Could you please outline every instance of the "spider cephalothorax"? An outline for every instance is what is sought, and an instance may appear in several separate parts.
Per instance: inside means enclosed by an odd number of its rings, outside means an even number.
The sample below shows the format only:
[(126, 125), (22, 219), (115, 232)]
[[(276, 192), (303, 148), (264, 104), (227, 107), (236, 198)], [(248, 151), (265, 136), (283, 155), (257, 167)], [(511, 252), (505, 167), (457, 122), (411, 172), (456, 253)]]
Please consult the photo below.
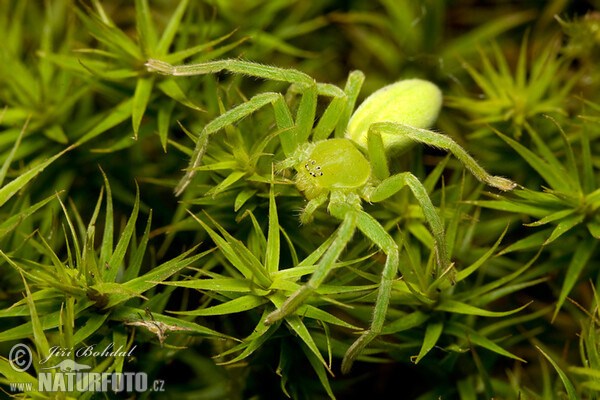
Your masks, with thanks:
[[(317, 83), (305, 73), (236, 60), (223, 60), (194, 65), (174, 66), (152, 59), (146, 64), (150, 70), (176, 76), (212, 73), (224, 70), (291, 83), (301, 96), (295, 118), (281, 93), (262, 93), (223, 114), (205, 126), (198, 138), (188, 171), (175, 190), (178, 195), (190, 184), (206, 150), (210, 135), (263, 107), (271, 105), (274, 110), (281, 148), (286, 159), (279, 164), (281, 169), (294, 168), (296, 172), (295, 184), (308, 201), (300, 219), (304, 223), (308, 223), (313, 212), (328, 201), (327, 208), (331, 215), (342, 221), (327, 249), (319, 260), (309, 281), (291, 294), (283, 304), (265, 317), (263, 321), (267, 326), (295, 312), (320, 286), (357, 229), (382, 250), (386, 257), (370, 326), (349, 348), (342, 362), (342, 371), (346, 372), (364, 348), (383, 331), (393, 283), (398, 271), (400, 246), (376, 219), (361, 208), (361, 199), (374, 203), (384, 201), (405, 187), (409, 188), (417, 200), (434, 238), (434, 247), (438, 271), (448, 272), (452, 265), (447, 253), (443, 223), (425, 188), (418, 178), (406, 171), (391, 176), (387, 164), (387, 157), (396, 150), (406, 150), (415, 143), (422, 143), (450, 151), (482, 182), (502, 190), (512, 190), (516, 185), (507, 179), (490, 175), (451, 138), (427, 129), (435, 122), (441, 106), (442, 99), (440, 90), (432, 83), (418, 79), (400, 81), (375, 92), (352, 114), (364, 77), (360, 71), (351, 72), (344, 90), (333, 85)], [(329, 105), (315, 126), (318, 95), (331, 98)], [(335, 132), (336, 139), (328, 139)]]
[(349, 139), (328, 139), (312, 145), (304, 152), (305, 158), (297, 167), (296, 184), (299, 190), (303, 192), (307, 199), (311, 200), (332, 190), (351, 191), (356, 190), (365, 185), (370, 176), (371, 170), (369, 162)]

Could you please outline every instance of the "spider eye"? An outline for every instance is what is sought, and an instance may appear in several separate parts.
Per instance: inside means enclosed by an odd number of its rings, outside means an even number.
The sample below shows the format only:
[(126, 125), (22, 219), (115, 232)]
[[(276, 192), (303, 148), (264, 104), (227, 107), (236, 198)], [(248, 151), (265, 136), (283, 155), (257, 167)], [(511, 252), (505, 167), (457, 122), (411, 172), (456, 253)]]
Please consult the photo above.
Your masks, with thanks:
[[(416, 128), (426, 129), (432, 126), (438, 116), (442, 102), (442, 95), (440, 90), (434, 83), (420, 79), (409, 79), (400, 81), (382, 88), (370, 95), (354, 113), (349, 123), (346, 136), (360, 145), (366, 148), (368, 128), (374, 123), (383, 122), (392, 122), (410, 126)], [(386, 149), (407, 146), (413, 142), (400, 136), (382, 135), (383, 142)]]

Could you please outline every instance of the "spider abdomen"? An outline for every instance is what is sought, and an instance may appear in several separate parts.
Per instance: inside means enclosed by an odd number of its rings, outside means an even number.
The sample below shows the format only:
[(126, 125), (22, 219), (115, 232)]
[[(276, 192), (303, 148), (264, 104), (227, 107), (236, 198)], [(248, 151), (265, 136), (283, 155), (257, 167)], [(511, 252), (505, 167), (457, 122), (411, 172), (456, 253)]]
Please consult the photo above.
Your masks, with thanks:
[[(433, 83), (420, 79), (409, 79), (400, 81), (382, 88), (370, 95), (358, 108), (353, 115), (349, 123), (345, 136), (366, 148), (369, 128), (372, 124), (380, 122), (393, 122), (417, 128), (427, 129), (433, 125), (439, 113), (442, 102), (442, 95), (440, 89)], [(393, 135), (385, 134), (381, 136), (386, 149), (392, 148), (396, 150), (404, 149), (411, 145), (413, 141), (400, 135)]]
[(368, 181), (371, 171), (370, 163), (349, 139), (330, 139), (316, 143), (306, 159), (298, 167), (298, 174), (296, 178), (296, 183), (299, 189), (304, 192), (305, 196), (309, 199), (316, 197), (324, 191), (338, 190), (351, 191), (361, 187)]

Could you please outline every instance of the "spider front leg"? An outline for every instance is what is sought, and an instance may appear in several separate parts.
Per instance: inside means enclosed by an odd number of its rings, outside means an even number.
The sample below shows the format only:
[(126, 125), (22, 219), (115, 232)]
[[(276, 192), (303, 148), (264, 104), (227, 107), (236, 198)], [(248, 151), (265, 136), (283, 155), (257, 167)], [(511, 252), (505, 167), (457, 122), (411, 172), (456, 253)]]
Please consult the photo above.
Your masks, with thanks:
[(299, 143), (305, 143), (308, 139), (312, 130), (316, 112), (318, 95), (329, 96), (333, 99), (315, 131), (315, 135), (327, 137), (334, 128), (346, 104), (347, 93), (335, 85), (319, 83), (306, 74), (296, 70), (280, 68), (234, 59), (213, 61), (206, 63), (174, 66), (165, 62), (151, 59), (146, 64), (149, 70), (171, 76), (188, 76), (215, 73), (225, 70), (246, 75), (290, 83), (302, 94), (295, 122), (282, 96), (277, 93), (266, 93), (256, 96), (246, 103), (239, 106), (224, 114), (208, 124), (199, 136), (190, 164), (189, 170), (177, 186), (175, 195), (180, 195), (191, 180), (195, 174), (194, 168), (199, 166), (207, 146), (209, 135), (270, 103), (274, 105), (277, 127), (283, 130), (280, 136), (282, 147), (286, 157), (290, 157), (296, 149)]
[(145, 65), (150, 71), (172, 76), (193, 76), (220, 72), (224, 70), (260, 78), (297, 84), (304, 89), (312, 86), (316, 86), (318, 94), (331, 97), (342, 97), (346, 94), (340, 88), (332, 84), (318, 83), (310, 76), (302, 72), (292, 69), (288, 69), (270, 66), (252, 62), (235, 59), (229, 59), (219, 60), (196, 64), (179, 65), (175, 66), (160, 60), (153, 59), (149, 59)]
[(397, 123), (389, 122), (379, 122), (371, 125), (369, 129), (370, 132), (378, 133), (389, 138), (389, 142), (393, 142), (393, 137), (406, 137), (416, 142), (422, 143), (449, 151), (464, 164), (466, 168), (479, 180), (489, 185), (504, 191), (509, 191), (516, 187), (515, 183), (505, 178), (491, 175), (486, 172), (465, 150), (449, 137), (426, 129), (417, 128)]
[(240, 105), (228, 111), (207, 124), (201, 132), (199, 136), (186, 173), (175, 188), (175, 195), (179, 196), (189, 184), (197, 172), (195, 168), (199, 167), (207, 147), (210, 135), (229, 125), (234, 123), (254, 112), (269, 104), (273, 106), (275, 114), (276, 124), (281, 131), (280, 139), (284, 152), (293, 152), (297, 145), (296, 138), (292, 128), (294, 127), (294, 122), (288, 107), (285, 102), (283, 96), (279, 93), (262, 93), (252, 98), (247, 102)]

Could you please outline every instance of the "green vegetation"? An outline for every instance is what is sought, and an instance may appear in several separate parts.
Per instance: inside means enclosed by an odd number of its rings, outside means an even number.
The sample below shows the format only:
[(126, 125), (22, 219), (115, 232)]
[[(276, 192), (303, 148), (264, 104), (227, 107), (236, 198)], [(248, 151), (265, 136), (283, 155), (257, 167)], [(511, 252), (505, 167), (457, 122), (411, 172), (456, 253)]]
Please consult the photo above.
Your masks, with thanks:
[[(600, 4), (597, 0), (500, 2), (251, 0), (26, 1), (0, 1), (0, 388), (3, 396), (42, 399), (145, 398), (219, 399), (306, 398), (360, 398), (365, 395), (413, 399), (600, 399), (600, 68)], [(43, 368), (71, 359), (99, 373), (146, 372), (150, 382), (163, 379), (165, 392), (14, 391), (14, 382), (38, 385)], [(372, 92), (397, 81), (416, 78), (436, 83), (444, 96), (438, 119), (439, 99), (436, 87), (417, 80), (398, 85), (357, 109)], [(33, 363), (24, 372), (17, 369), (10, 350), (19, 343), (30, 347)], [(92, 347), (122, 349), (126, 352), (103, 356), (60, 354), (55, 350)]]

